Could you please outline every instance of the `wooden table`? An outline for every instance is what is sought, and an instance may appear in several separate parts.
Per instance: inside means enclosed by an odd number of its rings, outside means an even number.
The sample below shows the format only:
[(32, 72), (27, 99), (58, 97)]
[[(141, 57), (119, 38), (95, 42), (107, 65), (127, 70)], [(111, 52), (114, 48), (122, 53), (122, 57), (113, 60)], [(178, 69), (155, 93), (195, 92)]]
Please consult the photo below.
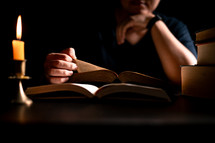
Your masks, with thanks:
[(213, 129), (215, 126), (215, 100), (201, 99), (182, 96), (178, 96), (176, 100), (171, 103), (157, 103), (139, 102), (99, 100), (84, 99), (58, 100), (34, 100), (33, 104), (30, 107), (21, 105), (15, 105), (7, 103), (1, 104), (0, 115), (0, 126), (6, 129), (16, 129), (25, 128), (34, 130), (44, 128), (51, 130), (56, 127), (62, 128), (73, 129), (73, 130), (78, 128), (85, 127), (89, 130), (97, 128), (102, 128), (119, 127), (123, 129), (130, 127), (134, 129), (137, 127), (148, 132), (150, 130), (154, 132), (155, 130), (160, 129), (159, 131), (166, 129), (193, 129), (208, 128)]

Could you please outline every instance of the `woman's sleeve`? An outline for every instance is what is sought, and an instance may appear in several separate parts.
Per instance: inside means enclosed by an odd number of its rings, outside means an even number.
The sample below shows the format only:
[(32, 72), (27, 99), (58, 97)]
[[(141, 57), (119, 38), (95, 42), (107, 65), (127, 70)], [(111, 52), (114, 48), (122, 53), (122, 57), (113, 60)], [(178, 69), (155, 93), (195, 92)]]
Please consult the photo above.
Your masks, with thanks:
[(170, 20), (164, 21), (168, 27), (169, 29), (179, 41), (193, 53), (196, 58), (197, 58), (197, 52), (196, 47), (189, 31), (187, 26), (182, 22), (174, 18), (173, 18)]

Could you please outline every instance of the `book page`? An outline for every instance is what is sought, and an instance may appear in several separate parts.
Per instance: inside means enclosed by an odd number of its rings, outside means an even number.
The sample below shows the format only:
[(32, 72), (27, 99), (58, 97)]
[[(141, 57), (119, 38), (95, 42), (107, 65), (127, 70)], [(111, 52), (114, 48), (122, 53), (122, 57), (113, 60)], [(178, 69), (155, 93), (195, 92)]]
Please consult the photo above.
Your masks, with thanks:
[[(27, 95), (30, 95), (35, 96), (41, 94), (56, 92), (63, 91), (69, 91), (79, 93), (86, 96), (90, 98), (94, 97), (95, 92), (98, 90), (98, 87), (94, 86), (95, 85), (85, 84), (69, 83), (63, 83), (61, 84), (54, 84), (44, 85), (32, 87), (28, 87), (25, 92), (26, 92)], [(60, 94), (59, 96), (61, 96)]]
[(79, 73), (74, 73), (70, 78), (69, 82), (74, 83), (110, 83), (114, 81), (114, 80), (118, 78), (118, 75), (115, 73), (109, 70), (99, 70), (95, 71)]
[(138, 84), (151, 86), (156, 87), (160, 87), (162, 88), (168, 84), (166, 82), (156, 78), (143, 74), (137, 72), (129, 71), (125, 71), (121, 73), (120, 72), (119, 77), (120, 81), (124, 83), (133, 83)]
[(84, 61), (76, 59), (75, 62), (76, 63), (78, 67), (77, 72), (78, 70), (78, 73), (88, 72), (102, 70), (109, 70), (102, 67), (100, 67), (98, 66)]
[(74, 73), (70, 78), (69, 82), (74, 83), (110, 83), (114, 81), (114, 80), (118, 78), (118, 76), (115, 72), (102, 67), (100, 67), (96, 65), (83, 61), (79, 60), (77, 60), (75, 61), (78, 67), (77, 72), (79, 73)]
[[(98, 98), (107, 97), (117, 93), (120, 93), (119, 96), (112, 96), (112, 98), (115, 98), (128, 99), (144, 100), (159, 101), (157, 100), (171, 102), (171, 100), (170, 98), (164, 90), (160, 88), (151, 87), (147, 86), (143, 86), (134, 84), (122, 83), (110, 83), (112, 84), (107, 84), (101, 87), (97, 90), (96, 94)], [(129, 96), (127, 96), (128, 94), (129, 92)], [(126, 96), (123, 95), (127, 94), (126, 95)]]

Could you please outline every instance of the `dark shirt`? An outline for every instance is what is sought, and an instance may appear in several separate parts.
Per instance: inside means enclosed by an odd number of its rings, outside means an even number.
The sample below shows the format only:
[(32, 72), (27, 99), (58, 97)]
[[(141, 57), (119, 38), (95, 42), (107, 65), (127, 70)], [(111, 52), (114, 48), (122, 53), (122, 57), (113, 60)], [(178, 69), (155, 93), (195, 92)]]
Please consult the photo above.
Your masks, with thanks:
[[(115, 71), (119, 73), (126, 70), (134, 71), (142, 73), (159, 78), (163, 79), (167, 79), (163, 69), (158, 55), (155, 48), (150, 32), (147, 33), (137, 44), (133, 45), (126, 41), (123, 45), (118, 45), (116, 39), (116, 23), (113, 17), (110, 17), (103, 21), (102, 20), (98, 23), (98, 27), (94, 27), (91, 32), (85, 33), (81, 38), (81, 42), (73, 46), (79, 59), (85, 60), (92, 63)], [(197, 57), (196, 48), (188, 30), (187, 26), (183, 23), (175, 18), (164, 16), (166, 15), (159, 14), (162, 18), (164, 22), (177, 39), (186, 47)]]

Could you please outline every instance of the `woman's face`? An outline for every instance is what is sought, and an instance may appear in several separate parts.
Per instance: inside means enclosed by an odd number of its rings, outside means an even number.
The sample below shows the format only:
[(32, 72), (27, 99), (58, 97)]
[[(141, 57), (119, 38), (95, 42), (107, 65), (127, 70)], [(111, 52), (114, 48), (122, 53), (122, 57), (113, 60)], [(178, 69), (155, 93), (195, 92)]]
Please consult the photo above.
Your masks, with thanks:
[(128, 13), (133, 14), (145, 13), (152, 12), (155, 10), (160, 2), (160, 0), (120, 0), (121, 4), (123, 9), (127, 11)]

